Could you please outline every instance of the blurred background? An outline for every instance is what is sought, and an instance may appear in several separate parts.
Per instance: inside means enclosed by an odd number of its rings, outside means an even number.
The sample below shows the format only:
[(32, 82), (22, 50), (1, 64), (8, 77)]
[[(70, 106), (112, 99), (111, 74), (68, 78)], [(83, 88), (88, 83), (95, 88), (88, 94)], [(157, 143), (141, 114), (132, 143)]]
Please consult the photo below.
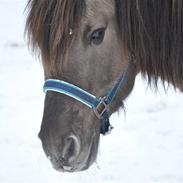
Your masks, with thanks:
[(147, 83), (143, 81), (140, 75), (137, 76), (135, 87), (130, 97), (125, 101), (126, 111), (126, 116), (122, 110), (112, 116), (111, 119), (114, 129), (111, 134), (105, 137), (101, 137), (98, 158), (97, 162), (87, 171), (79, 173), (60, 173), (55, 171), (45, 156), (42, 149), (41, 144), (37, 136), (41, 123), (42, 113), (43, 109), (44, 95), (42, 91), (43, 79), (43, 71), (39, 60), (29, 52), (24, 37), (24, 28), (26, 16), (25, 9), (27, 0), (0, 0), (0, 183), (16, 182), (31, 183), (55, 183), (60, 182), (64, 183), (71, 182), (106, 182), (118, 182), (122, 183), (127, 182), (152, 182), (163, 182), (167, 183), (172, 182), (179, 183), (183, 183), (183, 95), (174, 91), (171, 87), (166, 94), (160, 84), (159, 91), (155, 93), (147, 87)]

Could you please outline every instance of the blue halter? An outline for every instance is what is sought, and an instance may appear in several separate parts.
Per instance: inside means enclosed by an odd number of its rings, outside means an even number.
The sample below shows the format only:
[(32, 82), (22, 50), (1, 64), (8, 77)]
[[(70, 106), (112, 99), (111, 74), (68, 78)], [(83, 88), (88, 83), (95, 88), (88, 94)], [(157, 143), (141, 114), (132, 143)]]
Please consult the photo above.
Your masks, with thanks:
[(108, 107), (115, 97), (118, 91), (122, 88), (129, 65), (128, 63), (127, 66), (125, 70), (119, 77), (116, 81), (112, 88), (110, 89), (104, 97), (97, 97), (82, 89), (74, 85), (67, 82), (61, 80), (51, 79), (46, 80), (44, 84), (44, 92), (51, 91), (52, 91), (67, 95), (67, 96), (71, 97), (84, 104), (93, 110), (95, 114), (101, 121), (100, 133), (104, 135), (108, 133), (112, 130), (112, 126), (110, 125), (109, 118), (109, 109)]

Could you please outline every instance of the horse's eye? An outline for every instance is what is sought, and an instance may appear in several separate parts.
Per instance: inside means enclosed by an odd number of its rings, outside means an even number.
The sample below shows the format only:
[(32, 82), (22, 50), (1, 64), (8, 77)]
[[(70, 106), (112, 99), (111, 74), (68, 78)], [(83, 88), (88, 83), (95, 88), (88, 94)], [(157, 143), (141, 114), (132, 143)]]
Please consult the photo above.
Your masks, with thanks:
[(104, 38), (105, 32), (105, 28), (102, 28), (98, 29), (92, 32), (91, 36), (90, 37), (90, 42), (96, 45), (97, 45), (101, 44)]

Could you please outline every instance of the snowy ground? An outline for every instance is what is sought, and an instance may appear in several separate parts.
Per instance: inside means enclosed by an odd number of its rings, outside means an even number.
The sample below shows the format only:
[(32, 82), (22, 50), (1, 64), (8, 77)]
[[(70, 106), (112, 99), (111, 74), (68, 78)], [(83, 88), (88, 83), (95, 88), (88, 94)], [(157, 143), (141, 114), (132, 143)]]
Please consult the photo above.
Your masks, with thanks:
[(170, 89), (166, 96), (160, 86), (160, 92), (156, 94), (151, 91), (146, 89), (146, 85), (138, 75), (136, 84), (132, 94), (126, 102), (126, 107), (127, 113), (125, 118), (122, 111), (118, 114), (114, 114), (111, 118), (114, 129), (111, 135), (101, 138), (99, 154), (97, 163), (86, 172), (70, 174), (66, 173), (59, 173), (53, 170), (48, 160), (46, 159), (37, 136), (41, 121), (43, 106), (44, 95), (42, 91), (43, 78), (41, 65), (31, 56), (27, 50), (23, 37), (24, 20), (25, 16), (23, 12), (27, 0), (0, 0), (0, 85), (0, 176), (0, 183), (14, 182), (23, 183), (55, 183), (60, 182), (64, 183), (71, 182), (96, 182), (145, 183), (152, 183), (156, 182), (167, 183), (172, 182), (179, 183), (183, 183), (183, 99), (183, 95)]

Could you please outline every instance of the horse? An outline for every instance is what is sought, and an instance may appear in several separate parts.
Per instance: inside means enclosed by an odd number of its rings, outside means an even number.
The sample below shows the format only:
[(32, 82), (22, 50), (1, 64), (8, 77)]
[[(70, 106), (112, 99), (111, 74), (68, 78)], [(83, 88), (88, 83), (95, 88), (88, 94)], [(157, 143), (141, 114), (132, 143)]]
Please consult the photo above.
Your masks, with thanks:
[(55, 169), (62, 172), (74, 172), (86, 170), (96, 161), (99, 143), (100, 133), (105, 134), (111, 129), (109, 118), (113, 113), (124, 107), (123, 101), (129, 96), (133, 88), (136, 75), (140, 72), (148, 82), (148, 85), (158, 89), (157, 83), (160, 80), (163, 84), (168, 83), (183, 92), (183, 0), (177, 0), (99, 0), (29, 0), (27, 6), (27, 18), (25, 30), (28, 38), (28, 43), (33, 52), (37, 52), (41, 59), (44, 71), (45, 83), (44, 88), (46, 93), (44, 107), (44, 112), (40, 131), (38, 135), (42, 142), (42, 146), (47, 157), (51, 162)]

